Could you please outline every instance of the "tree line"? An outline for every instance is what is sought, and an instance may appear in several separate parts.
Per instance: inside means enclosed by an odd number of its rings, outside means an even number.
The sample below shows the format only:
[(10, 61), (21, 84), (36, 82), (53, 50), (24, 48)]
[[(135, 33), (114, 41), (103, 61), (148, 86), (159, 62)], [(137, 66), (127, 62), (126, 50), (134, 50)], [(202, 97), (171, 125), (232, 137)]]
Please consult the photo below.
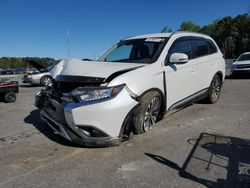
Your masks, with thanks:
[(206, 34), (210, 36), (215, 40), (225, 57), (226, 58), (237, 58), (240, 54), (245, 52), (250, 51), (250, 18), (249, 14), (243, 14), (235, 17), (234, 18), (229, 16), (216, 20), (211, 24), (201, 27), (191, 21), (183, 22), (180, 27), (179, 31), (190, 31), (202, 33)]
[(44, 57), (46, 58), (32, 57), (4, 57), (0, 58), (0, 68), (3, 69), (14, 69), (24, 67), (30, 66), (27, 63), (28, 60), (33, 60), (37, 62), (46, 66), (46, 67), (54, 63), (58, 62), (58, 60), (53, 59), (55, 58)]

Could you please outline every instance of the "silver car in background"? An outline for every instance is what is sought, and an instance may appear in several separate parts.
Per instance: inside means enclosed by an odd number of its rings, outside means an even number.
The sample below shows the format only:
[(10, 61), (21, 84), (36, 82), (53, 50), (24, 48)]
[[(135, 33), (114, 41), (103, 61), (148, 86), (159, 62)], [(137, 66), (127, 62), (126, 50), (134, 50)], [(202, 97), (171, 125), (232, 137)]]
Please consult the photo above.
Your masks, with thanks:
[(43, 85), (45, 86), (49, 81), (50, 83), (51, 78), (52, 78), (50, 74), (50, 70), (56, 65), (54, 64), (53, 64), (46, 68), (44, 66), (37, 63), (33, 61), (30, 61), (29, 64), (30, 64), (38, 70), (37, 72), (29, 73), (29, 72), (25, 74), (22, 78), (22, 82), (24, 83), (28, 83), (32, 85)]
[(236, 61), (232, 64), (231, 71), (231, 75), (233, 76), (240, 75), (244, 75), (242, 74), (248, 75), (246, 74), (250, 75), (250, 52), (246, 52), (242, 54), (241, 54)]

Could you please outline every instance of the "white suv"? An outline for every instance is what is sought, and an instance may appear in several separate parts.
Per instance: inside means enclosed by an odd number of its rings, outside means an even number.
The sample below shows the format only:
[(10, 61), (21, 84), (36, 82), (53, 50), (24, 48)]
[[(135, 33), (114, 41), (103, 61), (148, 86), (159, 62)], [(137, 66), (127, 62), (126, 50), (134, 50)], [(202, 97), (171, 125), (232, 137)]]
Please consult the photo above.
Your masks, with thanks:
[(36, 95), (36, 100), (35, 104), (41, 111), (41, 118), (59, 134), (70, 141), (89, 146), (107, 146), (119, 144), (124, 139), (128, 138), (131, 133), (137, 134), (149, 131), (154, 124), (163, 116), (163, 114), (174, 109), (179, 109), (188, 104), (201, 99), (206, 98), (208, 102), (214, 103), (218, 100), (225, 75), (225, 62), (222, 54), (213, 39), (206, 35), (196, 33), (184, 32), (177, 32), (175, 33), (165, 33), (144, 35), (123, 39), (116, 44), (95, 61), (85, 61), (74, 59), (68, 61), (64, 60), (52, 69), (51, 73), (53, 80), (48, 84), (46, 89), (39, 91)]

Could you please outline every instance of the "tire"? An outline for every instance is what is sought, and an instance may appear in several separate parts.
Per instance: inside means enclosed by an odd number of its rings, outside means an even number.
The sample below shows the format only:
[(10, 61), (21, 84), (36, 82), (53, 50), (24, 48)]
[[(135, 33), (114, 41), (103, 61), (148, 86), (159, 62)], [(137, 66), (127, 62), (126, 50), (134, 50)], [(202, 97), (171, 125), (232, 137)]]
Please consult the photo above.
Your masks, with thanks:
[(4, 98), (4, 102), (7, 103), (14, 103), (16, 100), (16, 94), (12, 92), (10, 93), (6, 93)]
[(222, 82), (219, 76), (216, 74), (213, 78), (213, 79), (210, 85), (208, 92), (207, 102), (211, 104), (213, 104), (217, 102), (219, 98), (221, 90), (222, 84)]
[(140, 104), (134, 112), (133, 125), (135, 134), (140, 134), (149, 131), (159, 118), (160, 113), (161, 109), (162, 101), (161, 95), (158, 92), (154, 91), (150, 91), (141, 97), (140, 102)]
[(230, 77), (231, 78), (233, 79), (236, 78), (236, 74), (233, 72), (231, 72)]
[(50, 76), (43, 76), (41, 79), (40, 83), (44, 86), (46, 86), (47, 82), (52, 79), (51, 78)]

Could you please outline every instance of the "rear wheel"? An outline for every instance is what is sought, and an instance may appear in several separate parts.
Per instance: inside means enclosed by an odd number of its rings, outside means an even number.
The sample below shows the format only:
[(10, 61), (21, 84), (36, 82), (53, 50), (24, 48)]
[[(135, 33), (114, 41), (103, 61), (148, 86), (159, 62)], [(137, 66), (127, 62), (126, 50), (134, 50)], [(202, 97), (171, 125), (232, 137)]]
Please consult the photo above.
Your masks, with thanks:
[(4, 101), (4, 102), (8, 103), (12, 103), (16, 101), (16, 94), (12, 92), (10, 93), (5, 94)]
[(216, 74), (213, 79), (211, 83), (208, 91), (208, 95), (207, 99), (208, 103), (212, 104), (217, 102), (219, 98), (222, 85), (222, 82), (219, 76)]
[(158, 92), (154, 91), (152, 91), (145, 94), (145, 95), (141, 97), (139, 107), (135, 110), (133, 122), (135, 129), (135, 133), (139, 134), (141, 133), (148, 132), (156, 122), (158, 120), (161, 108), (162, 102), (161, 96)]

